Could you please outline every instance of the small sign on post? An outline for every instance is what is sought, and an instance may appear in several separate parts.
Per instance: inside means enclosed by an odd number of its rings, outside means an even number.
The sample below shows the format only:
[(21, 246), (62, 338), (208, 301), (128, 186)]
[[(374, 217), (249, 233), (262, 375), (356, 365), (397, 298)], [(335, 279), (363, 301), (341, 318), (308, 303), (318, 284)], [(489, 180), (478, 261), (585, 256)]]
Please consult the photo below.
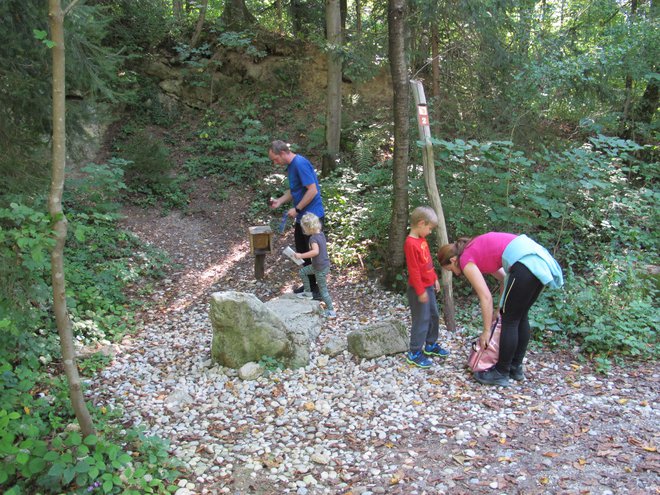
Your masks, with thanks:
[(272, 230), (270, 226), (254, 226), (249, 228), (250, 251), (255, 257), (255, 277), (258, 281), (264, 277), (265, 255), (272, 252)]
[(419, 104), (418, 107), (418, 115), (419, 125), (422, 126), (429, 126), (430, 122), (428, 113), (428, 109), (426, 105), (424, 104)]

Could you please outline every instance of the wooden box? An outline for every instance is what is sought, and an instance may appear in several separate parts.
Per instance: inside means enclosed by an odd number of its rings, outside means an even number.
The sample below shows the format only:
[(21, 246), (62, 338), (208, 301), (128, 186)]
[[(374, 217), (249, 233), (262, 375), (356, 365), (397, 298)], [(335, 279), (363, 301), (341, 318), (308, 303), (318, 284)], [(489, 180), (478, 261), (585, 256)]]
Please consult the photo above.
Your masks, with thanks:
[(249, 228), (250, 248), (251, 254), (263, 254), (272, 252), (272, 230), (270, 226), (254, 226)]

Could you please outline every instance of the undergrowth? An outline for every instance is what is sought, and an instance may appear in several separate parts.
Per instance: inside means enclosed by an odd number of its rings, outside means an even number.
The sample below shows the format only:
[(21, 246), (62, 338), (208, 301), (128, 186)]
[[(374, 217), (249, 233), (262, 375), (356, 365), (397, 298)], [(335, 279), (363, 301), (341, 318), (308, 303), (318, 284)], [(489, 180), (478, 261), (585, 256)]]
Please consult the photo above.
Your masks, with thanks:
[[(169, 456), (167, 443), (138, 429), (120, 427), (121, 411), (88, 404), (98, 434), (82, 438), (69, 402), (67, 382), (60, 370), (61, 353), (50, 305), (51, 294), (49, 253), (53, 243), (44, 198), (13, 197), (8, 208), (0, 209), (0, 330), (4, 343), (0, 352), (0, 486), (6, 494), (55, 493), (168, 493), (177, 487), (173, 483), (180, 475), (178, 466)], [(136, 237), (119, 230), (116, 198), (124, 188), (120, 169), (109, 164), (86, 166), (83, 176), (70, 182), (64, 199), (68, 220), (65, 273), (67, 302), (77, 346), (118, 339), (135, 328), (133, 311), (140, 302), (127, 298), (126, 289), (158, 276), (168, 260), (160, 254), (143, 246)], [(95, 354), (78, 362), (83, 376), (96, 372), (110, 361), (110, 356)]]

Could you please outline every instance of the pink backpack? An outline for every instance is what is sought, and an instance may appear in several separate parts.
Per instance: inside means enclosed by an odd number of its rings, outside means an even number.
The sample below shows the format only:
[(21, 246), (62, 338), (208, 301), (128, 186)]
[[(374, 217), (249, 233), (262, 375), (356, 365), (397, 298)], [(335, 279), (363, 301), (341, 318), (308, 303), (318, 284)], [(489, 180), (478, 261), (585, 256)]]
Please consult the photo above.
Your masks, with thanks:
[(467, 363), (469, 368), (474, 372), (487, 370), (492, 367), (497, 363), (499, 356), (499, 347), (501, 328), (501, 319), (499, 316), (492, 325), (490, 336), (487, 349), (481, 349), (478, 338), (471, 344), (471, 348)]

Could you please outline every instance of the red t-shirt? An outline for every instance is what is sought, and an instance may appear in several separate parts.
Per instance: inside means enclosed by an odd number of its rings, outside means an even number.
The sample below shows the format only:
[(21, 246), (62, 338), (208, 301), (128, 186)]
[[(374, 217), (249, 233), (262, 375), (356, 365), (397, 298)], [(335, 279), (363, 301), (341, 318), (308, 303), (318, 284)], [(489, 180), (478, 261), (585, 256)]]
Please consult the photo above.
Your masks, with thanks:
[(437, 275), (434, 268), (433, 261), (428, 244), (425, 238), (416, 238), (408, 235), (404, 244), (404, 250), (406, 258), (408, 273), (408, 282), (409, 286), (413, 287), (417, 295), (421, 295), (427, 287), (434, 285), (437, 279)]

